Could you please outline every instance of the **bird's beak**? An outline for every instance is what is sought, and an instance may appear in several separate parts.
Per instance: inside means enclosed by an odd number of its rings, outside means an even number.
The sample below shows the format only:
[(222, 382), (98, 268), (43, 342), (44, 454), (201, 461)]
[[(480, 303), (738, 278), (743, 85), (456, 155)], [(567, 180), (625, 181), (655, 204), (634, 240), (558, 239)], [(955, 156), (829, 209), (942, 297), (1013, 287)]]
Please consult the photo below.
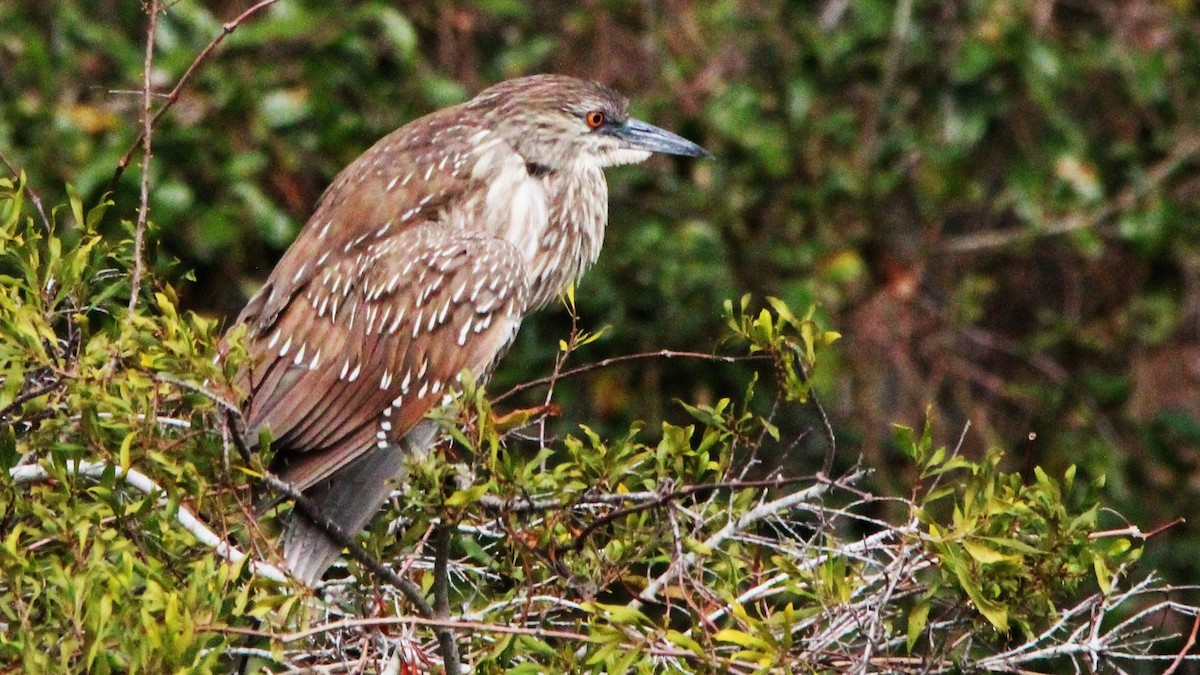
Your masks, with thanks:
[(676, 134), (637, 119), (630, 118), (622, 124), (614, 127), (611, 133), (624, 142), (628, 148), (650, 152), (693, 157), (711, 157), (710, 153), (700, 146)]

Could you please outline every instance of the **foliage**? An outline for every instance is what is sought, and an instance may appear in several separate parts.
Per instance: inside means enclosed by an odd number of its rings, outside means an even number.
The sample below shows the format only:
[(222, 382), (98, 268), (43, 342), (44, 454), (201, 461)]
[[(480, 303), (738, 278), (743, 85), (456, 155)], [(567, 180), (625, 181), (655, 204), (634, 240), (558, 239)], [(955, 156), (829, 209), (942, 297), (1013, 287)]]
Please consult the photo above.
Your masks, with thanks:
[[(925, 480), (906, 505), (906, 520), (892, 524), (869, 515), (874, 496), (861, 490), (861, 469), (836, 479), (774, 471), (763, 480), (746, 477), (780, 443), (779, 419), (812, 397), (811, 379), (836, 336), (774, 298), (760, 311), (745, 297), (726, 306), (731, 333), (747, 352), (770, 355), (761, 365), (783, 402), (767, 417), (753, 413), (757, 376), (739, 396), (682, 406), (693, 422), (663, 425), (655, 442), (638, 425), (607, 439), (586, 426), (558, 441), (520, 433), (538, 418), (495, 414), (486, 392), (468, 380), (457, 404), (440, 413), (451, 442), (437, 455), (416, 459), (389, 512), (366, 536), (364, 548), (428, 592), (445, 568), (461, 654), (479, 672), (555, 672), (840, 670), (857, 663), (870, 670), (941, 672), (1056, 659), (1003, 651), (1063, 622), (1065, 613), (1126, 593), (1125, 571), (1138, 552), (1127, 537), (1096, 537), (1099, 485), (1076, 491), (1073, 468), (1058, 482), (1039, 470), (1032, 484), (999, 469), (999, 452), (975, 462), (933, 447), (930, 426), (919, 436), (902, 428), (900, 442)], [(220, 672), (233, 668), (240, 653), (254, 672), (336, 663), (367, 670), (434, 665), (441, 656), (419, 618), (406, 614), (401, 593), (352, 561), (312, 596), (271, 579), (257, 563), (231, 562), (202, 542), (181, 515), (195, 513), (229, 540), (273, 561), (248, 508), (247, 481), (264, 470), (229, 457), (220, 395), (237, 359), (213, 360), (217, 339), (212, 322), (174, 309), (171, 287), (155, 280), (128, 314), (130, 239), (96, 235), (95, 223), (109, 201), (86, 214), (78, 198), (40, 224), (25, 212), (24, 184), (5, 182), (2, 196), (5, 290), (0, 319), (13, 339), (3, 343), (5, 446), (0, 520), (3, 524), (0, 663), (27, 672)], [(1111, 660), (1134, 656), (1159, 645), (1131, 643), (1134, 628), (1102, 634)], [(568, 352), (591, 337), (575, 332), (562, 345)], [(444, 559), (433, 540), (451, 525)]]
[[(1024, 638), (1032, 638), (1058, 617), (1060, 604), (1077, 594), (1082, 584), (1094, 583), (1106, 594), (1111, 592), (1113, 575), (1140, 556), (1140, 549), (1133, 548), (1129, 539), (1120, 536), (1108, 542), (1090, 540), (1098, 527), (1100, 479), (1076, 492), (1074, 466), (1067, 469), (1061, 483), (1035, 467), (1035, 480), (1027, 485), (1020, 475), (1000, 471), (1002, 453), (993, 450), (977, 463), (949, 454), (944, 447), (933, 451), (929, 425), (918, 438), (908, 427), (898, 427), (899, 444), (920, 467), (922, 478), (936, 478), (934, 486), (918, 499), (917, 520), (926, 528), (925, 544), (938, 561), (937, 575), (914, 611), (917, 617), (927, 617), (930, 603), (950, 590), (952, 597), (965, 595), (988, 623), (1001, 633), (1017, 627)], [(949, 518), (938, 518), (937, 502), (954, 497)]]
[[(143, 298), (134, 314), (126, 314), (131, 248), (129, 238), (100, 236), (95, 228), (112, 202), (106, 200), (87, 211), (78, 197), (51, 213), (48, 223), (36, 223), (29, 212), (23, 176), (19, 183), (0, 178), (0, 327), (6, 339), (0, 343), (0, 432), (5, 440), (0, 459), (7, 477), (0, 485), (0, 568), (4, 569), (0, 662), (27, 672), (157, 672), (213, 669), (227, 640), (202, 629), (211, 619), (250, 621), (250, 611), (265, 612), (279, 606), (284, 598), (261, 593), (242, 570), (218, 562), (176, 523), (176, 512), (185, 501), (217, 518), (231, 517), (231, 499), (213, 480), (220, 472), (221, 438), (197, 430), (212, 429), (212, 400), (181, 384), (224, 380), (223, 368), (214, 361), (218, 323), (175, 308), (172, 289), (164, 284)], [(164, 492), (153, 495), (130, 493), (116, 473), (132, 466), (151, 476)], [(8, 471), (31, 460), (48, 468), (49, 476), (31, 486), (15, 484)], [(101, 460), (110, 468), (94, 481), (72, 469), (81, 460)]]
[[(437, 666), (442, 653), (424, 617), (398, 591), (351, 560), (313, 593), (274, 581), (272, 519), (261, 530), (249, 507), (264, 466), (232, 453), (229, 376), (239, 363), (236, 341), (216, 360), (220, 325), (282, 251), (336, 171), (394, 126), (508, 76), (548, 70), (591, 76), (631, 93), (636, 114), (702, 142), (718, 161), (623, 169), (611, 175), (612, 229), (600, 264), (567, 308), (529, 323), (492, 386), (498, 397), (472, 386), (444, 418), (451, 441), (415, 466), (387, 512), (361, 541), (368, 553), (433, 595), (449, 575), (448, 611), (464, 660), (481, 672), (944, 672), (1152, 668), (1174, 662), (1197, 610), (1155, 575), (1196, 578), (1194, 523), (1143, 551), (1141, 532), (1099, 507), (1111, 505), (1137, 523), (1163, 523), (1195, 501), (1191, 454), (1200, 442), (1197, 389), (1179, 367), (1197, 354), (1196, 96), (1199, 42), (1189, 3), (831, 2), (809, 9), (781, 2), (539, 4), (469, 0), (449, 4), (280, 2), (232, 30), (154, 129), (146, 282), (131, 289), (138, 171), (112, 176), (138, 134), (145, 14), (139, 2), (0, 4), (0, 158), (12, 170), (0, 196), (0, 672), (227, 672), (239, 661), (274, 672), (320, 664), (379, 671)], [(228, 3), (178, 2), (161, 15), (149, 80), (167, 92), (230, 19)], [(936, 436), (969, 416), (975, 427), (951, 452)], [(726, 334), (731, 356), (675, 357)], [(892, 420), (918, 420), (933, 404), (923, 431), (884, 432)], [(666, 347), (674, 357), (601, 360)], [(549, 372), (549, 393), (527, 381)]]
[[(337, 5), (299, 0), (279, 3), (238, 27), (204, 65), (158, 128), (150, 209), (158, 230), (157, 258), (196, 272), (197, 284), (178, 285), (181, 306), (212, 316), (232, 316), (275, 261), (340, 167), (394, 127), (503, 78), (536, 71), (568, 72), (611, 83), (631, 96), (636, 114), (702, 142), (718, 160), (656, 165), (612, 172), (612, 226), (604, 254), (579, 297), (587, 329), (618, 325), (585, 353), (594, 360), (655, 348), (688, 349), (721, 334), (721, 302), (749, 291), (819, 311), (846, 334), (830, 416), (875, 464), (896, 464), (875, 477), (896, 490), (911, 480), (888, 430), (894, 420), (916, 425), (930, 404), (949, 430), (971, 418), (970, 450), (1002, 447), (1028, 470), (1039, 464), (1058, 474), (1074, 463), (1084, 477), (1107, 476), (1109, 493), (1123, 511), (1149, 522), (1170, 522), (1196, 500), (1195, 451), (1200, 445), (1200, 386), (1176, 365), (1196, 362), (1200, 257), (1196, 192), (1200, 43), (1189, 2), (1082, 0), (1074, 3), (837, 1), (799, 7), (784, 1), (709, 0), (678, 7), (625, 1), (575, 4), (461, 0), (451, 5), (365, 1)], [(89, 204), (108, 192), (123, 203), (138, 193), (134, 171), (112, 184), (113, 168), (135, 139), (145, 18), (141, 3), (14, 1), (1, 6), (0, 149), (55, 204), (59, 186), (71, 182)], [(562, 386), (563, 430), (585, 422), (614, 435), (637, 419), (682, 421), (679, 410), (661, 402), (734, 386), (743, 374), (707, 365), (669, 361), (629, 363)], [(179, 2), (160, 18), (152, 81), (166, 91), (235, 12), (229, 3)], [(528, 321), (496, 384), (504, 386), (550, 368), (553, 344), (569, 329), (561, 312)], [(1159, 559), (1180, 583), (1197, 577), (1199, 537), (1191, 521), (1172, 530), (1174, 559)]]

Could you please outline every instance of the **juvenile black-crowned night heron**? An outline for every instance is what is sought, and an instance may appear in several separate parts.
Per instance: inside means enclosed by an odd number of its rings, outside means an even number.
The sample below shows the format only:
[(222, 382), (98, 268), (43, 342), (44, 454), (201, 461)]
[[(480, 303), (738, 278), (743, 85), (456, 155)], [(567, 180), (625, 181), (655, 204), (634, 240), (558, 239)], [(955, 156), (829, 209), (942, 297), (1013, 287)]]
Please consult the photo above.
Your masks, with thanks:
[[(627, 116), (627, 100), (604, 86), (563, 76), (541, 75), (501, 82), (466, 103), (424, 116), (383, 138), (338, 174), (299, 236), (240, 315), (252, 364), (243, 375), (249, 394), (245, 412), (249, 438), (269, 427), (277, 452), (274, 468), (347, 532), (359, 532), (383, 503), (408, 451), (430, 447), (437, 434), (436, 425), (424, 416), (454, 393), (463, 369), (483, 379), (512, 341), (524, 316), (556, 298), (598, 258), (607, 219), (605, 167), (643, 161), (653, 152), (704, 157), (704, 149), (676, 135)], [(338, 556), (340, 548), (303, 517), (293, 516), (284, 531), (284, 557), (291, 572), (307, 585), (315, 582)]]

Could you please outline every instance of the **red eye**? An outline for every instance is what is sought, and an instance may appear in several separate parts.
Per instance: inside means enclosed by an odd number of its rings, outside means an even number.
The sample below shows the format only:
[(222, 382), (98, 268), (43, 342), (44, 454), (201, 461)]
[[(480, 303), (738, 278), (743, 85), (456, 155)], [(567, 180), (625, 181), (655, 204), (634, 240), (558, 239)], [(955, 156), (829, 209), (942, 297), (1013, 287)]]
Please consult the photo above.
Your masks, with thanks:
[(596, 129), (603, 125), (606, 119), (605, 114), (601, 111), (592, 111), (587, 114), (585, 118), (586, 124), (592, 129)]

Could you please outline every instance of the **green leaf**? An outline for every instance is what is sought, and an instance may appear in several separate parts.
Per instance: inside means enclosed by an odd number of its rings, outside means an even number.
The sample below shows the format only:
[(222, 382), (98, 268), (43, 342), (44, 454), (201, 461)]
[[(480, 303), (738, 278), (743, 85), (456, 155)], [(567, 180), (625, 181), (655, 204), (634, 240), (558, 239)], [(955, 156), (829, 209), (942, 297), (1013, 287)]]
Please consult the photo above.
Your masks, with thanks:
[(731, 643), (743, 647), (760, 651), (764, 651), (769, 650), (770, 645), (763, 639), (745, 632), (733, 629), (723, 629), (714, 634), (713, 638), (717, 641)]
[(1019, 556), (1006, 555), (994, 550), (977, 540), (972, 539), (968, 539), (961, 542), (963, 547), (973, 559), (982, 564), (993, 564), (1003, 562), (1020, 562)]
[(1099, 555), (1094, 555), (1092, 561), (1097, 583), (1103, 594), (1108, 595), (1112, 590), (1111, 585), (1112, 575), (1103, 557)]
[(639, 610), (623, 605), (606, 604), (595, 602), (583, 603), (585, 609), (602, 616), (615, 624), (630, 624), (649, 623), (649, 619)]
[(909, 614), (907, 621), (906, 642), (907, 651), (911, 653), (914, 646), (927, 624), (930, 610), (932, 603), (930, 598), (925, 598), (919, 601)]
[(466, 489), (457, 491), (445, 500), (445, 505), (449, 507), (460, 507), (477, 502), (480, 498), (488, 492), (489, 487), (488, 484), (476, 485)]
[(669, 630), (664, 634), (664, 638), (669, 642), (692, 652), (698, 655), (703, 655), (706, 653), (703, 647), (696, 641), (690, 637), (683, 634), (676, 630)]
[(975, 605), (977, 610), (998, 630), (1006, 632), (1009, 628), (1008, 610), (1006, 606), (984, 597), (982, 588), (978, 582), (969, 576), (971, 570), (965, 565), (956, 565), (954, 571), (958, 578), (961, 587)]
[(71, 184), (67, 184), (66, 188), (70, 210), (75, 223), (77, 227), (84, 227), (86, 223), (83, 207), (82, 200), (74, 188)]
[(121, 469), (127, 473), (131, 465), (130, 452), (132, 443), (136, 434), (132, 431), (125, 435), (120, 447), (119, 454), (119, 461)]

